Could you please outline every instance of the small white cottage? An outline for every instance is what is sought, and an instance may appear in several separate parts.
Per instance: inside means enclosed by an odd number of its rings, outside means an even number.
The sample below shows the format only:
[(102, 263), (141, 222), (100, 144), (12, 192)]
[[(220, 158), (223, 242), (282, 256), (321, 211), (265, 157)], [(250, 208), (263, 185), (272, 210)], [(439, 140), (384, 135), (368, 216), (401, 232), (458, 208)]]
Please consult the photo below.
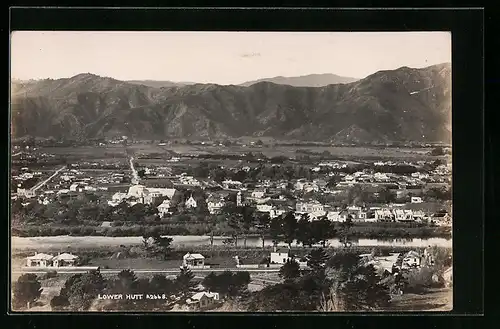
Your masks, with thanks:
[(183, 256), (183, 266), (188, 267), (204, 267), (204, 262), (205, 258), (203, 255), (199, 254), (194, 254), (188, 253)]
[(53, 256), (48, 254), (40, 253), (35, 252), (35, 254), (26, 258), (27, 261), (26, 266), (29, 267), (46, 267), (51, 265), (52, 263)]

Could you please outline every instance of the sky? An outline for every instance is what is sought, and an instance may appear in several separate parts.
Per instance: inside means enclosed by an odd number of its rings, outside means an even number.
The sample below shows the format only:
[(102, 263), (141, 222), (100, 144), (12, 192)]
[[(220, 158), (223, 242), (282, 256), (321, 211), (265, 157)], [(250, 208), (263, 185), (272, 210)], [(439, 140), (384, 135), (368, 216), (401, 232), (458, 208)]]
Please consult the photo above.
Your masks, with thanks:
[(419, 68), (451, 61), (451, 33), (447, 32), (160, 32), (122, 32), (87, 31), (83, 32), (63, 31), (16, 31), (11, 34), (11, 78), (22, 79), (68, 78), (81, 73), (90, 73), (122, 80), (166, 80), (178, 82), (190, 82), (228, 84), (238, 84), (247, 81), (276, 76), (297, 76), (311, 74), (331, 73), (352, 78), (363, 78), (378, 71), (394, 69), (404, 66)]

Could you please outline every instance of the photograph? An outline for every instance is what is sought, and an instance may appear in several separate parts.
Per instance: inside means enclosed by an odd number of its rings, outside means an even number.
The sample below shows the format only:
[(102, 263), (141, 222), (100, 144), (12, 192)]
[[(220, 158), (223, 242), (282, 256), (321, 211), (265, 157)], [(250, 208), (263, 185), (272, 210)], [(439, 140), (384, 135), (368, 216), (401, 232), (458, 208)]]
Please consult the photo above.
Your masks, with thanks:
[(453, 311), (452, 92), (452, 34), (446, 31), (356, 32), (139, 31), (17, 31), (10, 32), (10, 305), (12, 312), (244, 312), (340, 312), (449, 312)]

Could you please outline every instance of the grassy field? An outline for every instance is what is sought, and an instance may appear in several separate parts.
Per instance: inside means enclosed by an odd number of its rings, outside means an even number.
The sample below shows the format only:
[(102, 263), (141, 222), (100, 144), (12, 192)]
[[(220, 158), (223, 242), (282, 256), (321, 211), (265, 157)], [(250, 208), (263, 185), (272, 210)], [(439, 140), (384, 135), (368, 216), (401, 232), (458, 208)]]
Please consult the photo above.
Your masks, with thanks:
[(39, 148), (39, 152), (52, 154), (57, 155), (69, 155), (90, 156), (94, 158), (99, 157), (106, 158), (108, 153), (119, 154), (125, 157), (127, 156), (126, 149), (121, 145), (108, 145), (104, 147), (87, 146), (69, 147), (43, 147)]
[(298, 155), (297, 150), (305, 150), (310, 152), (321, 153), (328, 150), (332, 156), (361, 158), (365, 157), (396, 158), (436, 158), (428, 155), (429, 149), (421, 148), (388, 148), (366, 147), (302, 146), (290, 146), (260, 147), (249, 145), (242, 145), (226, 147), (222, 146), (194, 145), (178, 145), (159, 146), (156, 144), (140, 143), (142, 144), (132, 144), (125, 147), (121, 145), (108, 145), (101, 147), (43, 147), (39, 149), (42, 152), (59, 155), (77, 156), (97, 158), (107, 158), (111, 154), (119, 154), (123, 157), (127, 157), (127, 151), (137, 154), (159, 153), (160, 154), (171, 154), (172, 151), (179, 154), (244, 154), (249, 152), (256, 153), (262, 153), (268, 157), (283, 156), (293, 156)]
[(393, 297), (389, 311), (406, 312), (433, 311), (451, 311), (453, 308), (453, 294), (451, 288), (440, 288), (438, 289), (430, 289), (422, 294), (406, 294), (395, 296)]

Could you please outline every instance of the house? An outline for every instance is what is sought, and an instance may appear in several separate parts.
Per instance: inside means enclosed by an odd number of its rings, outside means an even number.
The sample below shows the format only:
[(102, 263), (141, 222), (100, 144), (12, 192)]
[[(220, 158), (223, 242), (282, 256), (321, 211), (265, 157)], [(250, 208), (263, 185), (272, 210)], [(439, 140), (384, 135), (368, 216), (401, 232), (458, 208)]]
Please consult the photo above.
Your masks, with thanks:
[(355, 212), (350, 214), (353, 215), (353, 221), (356, 222), (362, 222), (366, 221), (367, 217), (367, 212), (362, 210)]
[(186, 208), (195, 208), (197, 207), (197, 203), (195, 199), (194, 199), (192, 195), (190, 197), (185, 203)]
[(82, 184), (78, 183), (74, 183), (70, 185), (70, 191), (75, 192), (82, 192), (84, 188)]
[(108, 200), (108, 205), (112, 206), (116, 206), (117, 205), (127, 198), (127, 194), (125, 193), (118, 192), (114, 194), (113, 194), (112, 198), (109, 202)]
[(162, 217), (169, 212), (170, 206), (170, 200), (168, 199), (166, 199), (157, 207), (160, 218)]
[(231, 189), (238, 188), (242, 186), (242, 182), (238, 181), (228, 180), (226, 180), (222, 182), (222, 185), (227, 189)]
[(441, 212), (434, 213), (431, 217), (431, 221), (436, 224), (439, 225), (446, 225), (451, 223), (451, 216), (445, 211), (439, 211)]
[(62, 253), (52, 258), (52, 266), (57, 267), (71, 266), (75, 266), (75, 264), (78, 258), (78, 256), (70, 254), (71, 253)]
[(26, 258), (27, 261), (26, 266), (29, 267), (46, 267), (51, 265), (52, 263), (51, 262), (53, 258), (53, 256), (48, 254), (40, 253), (35, 252), (35, 254)]
[(296, 211), (298, 212), (307, 213), (320, 212), (324, 211), (324, 206), (319, 202), (315, 200), (307, 202), (297, 202), (296, 205)]
[(395, 220), (399, 222), (400, 221), (404, 221), (405, 218), (405, 214), (403, 210), (401, 209), (397, 209), (393, 211), (394, 216)]
[(340, 221), (340, 212), (338, 211), (329, 211), (327, 214), (327, 219), (331, 221), (338, 222)]
[(292, 210), (285, 206), (273, 206), (269, 213), (271, 218), (275, 218), (284, 214)]
[(415, 251), (409, 251), (405, 256), (403, 259), (402, 264), (402, 268), (420, 267), (421, 262), (421, 258), (420, 254)]
[(183, 256), (183, 266), (188, 267), (202, 267), (202, 269), (205, 265), (204, 264), (205, 258), (203, 255), (199, 254), (194, 254), (188, 253)]
[(325, 217), (327, 213), (324, 211), (321, 211), (317, 212), (313, 212), (308, 214), (311, 221), (312, 220), (319, 220), (324, 217)]
[(256, 190), (252, 191), (251, 195), (253, 198), (257, 198), (259, 199), (264, 197), (266, 193), (266, 189), (262, 188), (258, 188), (260, 189), (254, 189)]
[(186, 301), (188, 305), (190, 305), (201, 308), (206, 308), (211, 306), (216, 303), (219, 299), (219, 295), (218, 293), (210, 292), (198, 292)]
[(274, 252), (271, 252), (270, 257), (270, 263), (273, 264), (285, 264), (288, 259), (290, 258), (289, 251), (287, 250), (278, 250)]
[(394, 214), (388, 209), (377, 209), (379, 210), (375, 210), (375, 219), (378, 221), (393, 221), (394, 219)]
[(272, 211), (273, 207), (272, 205), (268, 203), (263, 203), (265, 204), (257, 204), (256, 207), (257, 211), (262, 212), (266, 212), (270, 213)]
[(32, 198), (36, 196), (36, 192), (34, 190), (30, 189), (28, 189), (18, 188), (17, 191), (18, 196), (28, 198)]
[(421, 197), (411, 197), (411, 203), (422, 203), (423, 201)]
[(414, 210), (416, 211), (412, 211), (412, 217), (414, 221), (422, 222), (427, 219), (427, 217), (425, 213), (421, 210)]
[(213, 195), (210, 195), (207, 199), (207, 206), (210, 213), (210, 214), (214, 214), (218, 212), (222, 208), (224, 207), (225, 203), (223, 198), (221, 197), (217, 197)]
[(344, 210), (339, 213), (339, 222), (346, 222), (349, 217), (349, 214), (347, 210)]
[(413, 215), (413, 211), (408, 209), (405, 209), (404, 212), (404, 220), (401, 221), (412, 221), (414, 220)]

